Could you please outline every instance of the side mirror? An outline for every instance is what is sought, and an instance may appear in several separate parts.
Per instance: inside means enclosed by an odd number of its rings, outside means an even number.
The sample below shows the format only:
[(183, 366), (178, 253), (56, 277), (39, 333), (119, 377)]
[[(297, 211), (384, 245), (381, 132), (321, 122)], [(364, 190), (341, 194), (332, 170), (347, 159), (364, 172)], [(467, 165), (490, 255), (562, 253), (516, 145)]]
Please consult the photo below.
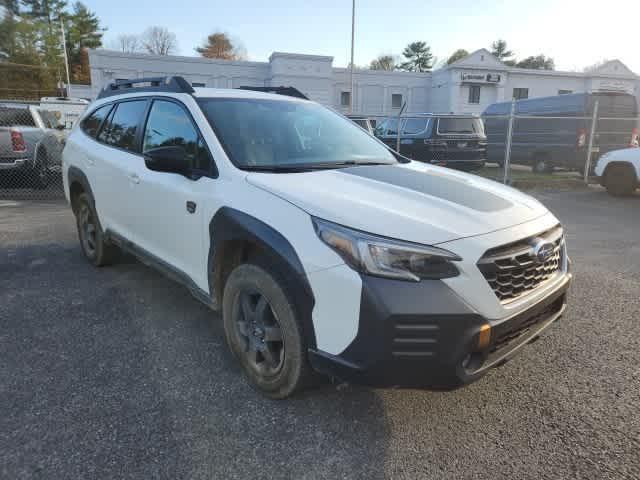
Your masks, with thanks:
[(189, 164), (186, 157), (186, 152), (184, 148), (179, 146), (165, 146), (151, 149), (144, 152), (144, 157), (145, 165), (151, 170), (160, 172), (177, 173), (175, 174), (186, 175), (189, 171)]

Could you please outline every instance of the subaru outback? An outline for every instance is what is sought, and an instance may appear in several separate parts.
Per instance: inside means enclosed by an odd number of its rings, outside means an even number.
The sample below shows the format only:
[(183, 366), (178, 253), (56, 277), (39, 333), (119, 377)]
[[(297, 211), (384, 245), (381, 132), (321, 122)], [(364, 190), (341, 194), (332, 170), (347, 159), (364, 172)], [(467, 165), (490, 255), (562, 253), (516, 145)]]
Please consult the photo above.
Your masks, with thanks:
[(115, 261), (120, 251), (128, 251), (187, 287), (197, 299), (221, 313), (227, 343), (251, 385), (271, 398), (284, 398), (312, 383), (321, 375), (368, 385), (444, 389), (458, 388), (482, 377), (489, 369), (507, 361), (563, 315), (571, 276), (563, 229), (557, 218), (535, 199), (497, 183), (457, 171), (405, 159), (341, 115), (312, 101), (262, 92), (229, 89), (193, 88), (180, 76), (120, 82), (107, 85), (70, 134), (63, 156), (64, 189), (76, 218), (81, 248), (88, 261), (98, 267)]

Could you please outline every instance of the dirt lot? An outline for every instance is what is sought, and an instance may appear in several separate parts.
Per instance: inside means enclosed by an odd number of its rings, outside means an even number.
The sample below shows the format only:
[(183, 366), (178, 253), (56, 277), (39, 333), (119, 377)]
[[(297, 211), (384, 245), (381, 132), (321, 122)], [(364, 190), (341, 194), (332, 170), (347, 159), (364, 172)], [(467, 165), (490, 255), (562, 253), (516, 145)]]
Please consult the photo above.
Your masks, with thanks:
[(640, 478), (640, 196), (617, 200), (594, 188), (583, 191), (545, 193), (537, 195), (565, 222), (576, 278), (567, 315), (540, 341), (528, 347), (523, 354), (470, 387), (450, 393), (372, 389), (330, 385), (283, 402), (267, 401), (246, 386), (224, 343), (220, 319), (195, 300), (186, 290), (133, 260), (103, 270), (90, 267), (81, 256), (70, 211), (59, 203), (0, 202), (0, 478), (209, 478), (489, 478), (493, 479), (554, 478)]

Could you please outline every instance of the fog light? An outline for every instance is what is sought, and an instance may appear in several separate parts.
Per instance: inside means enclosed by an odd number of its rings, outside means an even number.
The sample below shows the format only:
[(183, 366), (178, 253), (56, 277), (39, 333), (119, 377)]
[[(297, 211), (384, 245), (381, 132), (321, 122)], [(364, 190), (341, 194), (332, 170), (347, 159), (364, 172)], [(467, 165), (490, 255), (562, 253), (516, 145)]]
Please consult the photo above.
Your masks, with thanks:
[(489, 345), (491, 336), (491, 327), (488, 323), (481, 326), (478, 339), (478, 350), (482, 350), (486, 349)]

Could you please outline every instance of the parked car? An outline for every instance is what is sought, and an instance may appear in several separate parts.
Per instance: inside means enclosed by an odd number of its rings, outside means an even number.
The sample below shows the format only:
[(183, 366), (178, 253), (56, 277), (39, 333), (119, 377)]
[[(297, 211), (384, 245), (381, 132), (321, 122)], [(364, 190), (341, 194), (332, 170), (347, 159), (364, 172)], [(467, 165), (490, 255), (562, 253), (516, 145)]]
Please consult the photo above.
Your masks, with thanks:
[(638, 188), (640, 188), (640, 148), (633, 147), (629, 148), (611, 151), (601, 156), (598, 161), (595, 167), (595, 174), (598, 178), (601, 185), (605, 187), (610, 194), (617, 196), (631, 195)]
[[(88, 261), (98, 267), (116, 261), (119, 250), (129, 251), (183, 284), (203, 303), (221, 312), (227, 343), (253, 386), (271, 398), (284, 398), (309, 384), (314, 372), (371, 385), (435, 388), (456, 388), (478, 379), (490, 369), (504, 363), (561, 317), (565, 309), (571, 276), (563, 231), (556, 217), (539, 202), (523, 193), (483, 178), (404, 159), (342, 116), (312, 101), (260, 92), (191, 87), (182, 77), (142, 79), (106, 87), (71, 134), (62, 156), (65, 193), (76, 217), (80, 244)], [(301, 123), (315, 138), (299, 136)]]
[[(590, 129), (595, 101), (599, 101), (598, 118), (593, 143), (594, 161), (598, 154), (630, 146), (638, 143), (638, 114), (636, 98), (630, 94), (610, 92), (597, 92), (593, 93), (581, 93), (517, 100), (515, 107), (515, 115), (532, 116), (537, 118), (514, 119), (511, 153), (511, 162), (532, 166), (534, 173), (552, 172), (555, 167), (583, 172), (587, 156)], [(489, 106), (482, 115), (484, 121), (488, 139), (488, 160), (502, 165), (504, 159), (511, 102), (501, 102)]]
[[(410, 118), (401, 118), (400, 123), (400, 153), (409, 158), (422, 162), (464, 170), (472, 170), (480, 168), (484, 165), (486, 157), (486, 138), (482, 121), (479, 117), (471, 115), (423, 114)], [(394, 150), (397, 148), (398, 130), (398, 117), (390, 117), (376, 126), (375, 135)]]
[(374, 127), (373, 123), (371, 119), (365, 116), (353, 115), (347, 115), (347, 117), (354, 123), (362, 128), (370, 134), (374, 136)]
[(8, 179), (17, 187), (30, 187), (43, 188), (48, 185), (51, 171), (60, 170), (61, 160), (64, 138), (60, 130), (65, 127), (59, 123), (55, 112), (42, 110), (33, 105), (14, 103), (0, 104), (0, 178)]

